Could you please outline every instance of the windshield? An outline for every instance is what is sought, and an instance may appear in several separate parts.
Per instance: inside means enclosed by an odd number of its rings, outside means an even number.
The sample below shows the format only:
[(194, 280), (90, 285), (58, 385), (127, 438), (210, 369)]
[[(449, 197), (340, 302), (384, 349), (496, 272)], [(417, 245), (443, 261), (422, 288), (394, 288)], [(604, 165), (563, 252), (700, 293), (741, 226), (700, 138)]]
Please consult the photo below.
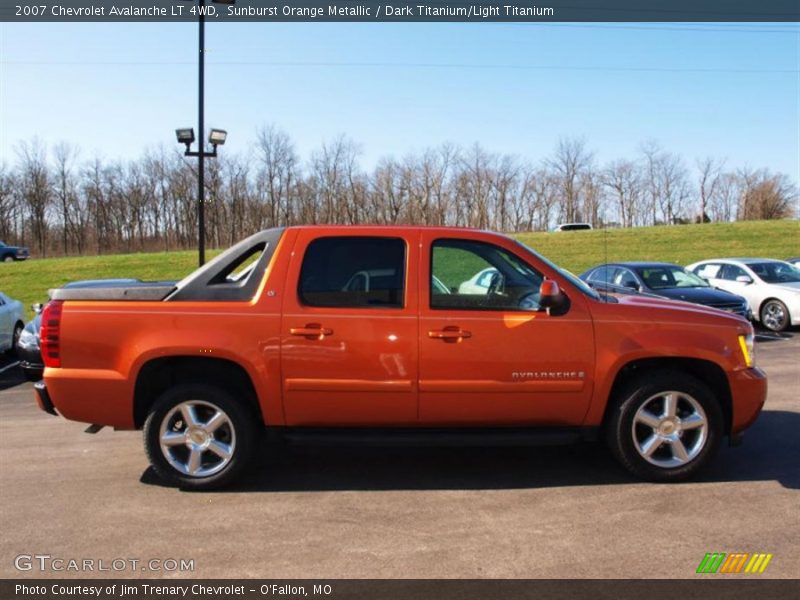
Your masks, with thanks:
[(787, 263), (774, 261), (769, 262), (753, 263), (747, 265), (757, 276), (765, 282), (771, 284), (800, 282), (800, 270)]
[(515, 240), (518, 245), (558, 272), (577, 288), (585, 295), (597, 300), (602, 300), (601, 296), (597, 292), (576, 276), (565, 269), (559, 267), (551, 261), (540, 254), (522, 242)]
[(677, 266), (658, 265), (658, 266), (639, 268), (635, 270), (649, 288), (655, 290), (673, 288), (690, 288), (711, 287), (705, 280), (681, 267)]

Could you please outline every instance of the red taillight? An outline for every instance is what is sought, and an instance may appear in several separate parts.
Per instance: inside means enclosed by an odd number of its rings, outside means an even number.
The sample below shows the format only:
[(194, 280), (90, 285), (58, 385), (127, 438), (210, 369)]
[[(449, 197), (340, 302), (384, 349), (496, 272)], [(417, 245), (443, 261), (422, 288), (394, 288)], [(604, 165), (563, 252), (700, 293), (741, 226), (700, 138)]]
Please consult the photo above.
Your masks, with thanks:
[(63, 301), (58, 300), (54, 300), (47, 303), (42, 312), (40, 332), (40, 345), (42, 358), (46, 367), (61, 367), (60, 340), (60, 328), (63, 305)]

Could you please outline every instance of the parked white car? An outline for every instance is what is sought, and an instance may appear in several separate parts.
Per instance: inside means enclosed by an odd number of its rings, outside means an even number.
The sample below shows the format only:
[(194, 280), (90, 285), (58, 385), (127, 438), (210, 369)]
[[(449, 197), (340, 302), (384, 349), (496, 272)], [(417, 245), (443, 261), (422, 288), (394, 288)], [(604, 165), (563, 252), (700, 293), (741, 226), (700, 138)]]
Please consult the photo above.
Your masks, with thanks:
[(755, 319), (760, 321), (764, 327), (773, 331), (782, 331), (792, 325), (800, 325), (800, 271), (788, 262), (771, 259), (755, 258), (736, 258), (734, 259), (714, 259), (701, 261), (687, 266), (688, 270), (707, 280), (711, 285), (746, 298)]
[(480, 271), (468, 280), (461, 283), (458, 288), (458, 294), (482, 295), (486, 295), (492, 283), (493, 278), (498, 274), (498, 270), (493, 267), (489, 267)]
[(24, 312), (22, 302), (11, 299), (0, 291), (0, 352), (5, 352), (16, 348), (16, 344), (24, 328)]
[(578, 231), (594, 229), (590, 223), (564, 223), (556, 226), (553, 230), (555, 232)]

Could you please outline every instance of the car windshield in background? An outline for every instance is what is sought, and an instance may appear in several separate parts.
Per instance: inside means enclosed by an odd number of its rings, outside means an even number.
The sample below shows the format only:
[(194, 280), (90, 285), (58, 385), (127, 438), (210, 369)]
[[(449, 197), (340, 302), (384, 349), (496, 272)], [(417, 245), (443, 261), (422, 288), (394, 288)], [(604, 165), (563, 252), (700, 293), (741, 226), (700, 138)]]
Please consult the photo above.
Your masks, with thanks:
[(525, 244), (516, 240), (515, 241), (517, 244), (535, 256), (540, 260), (545, 263), (553, 269), (559, 272), (584, 294), (596, 300), (600, 300), (601, 298), (600, 294), (579, 278), (568, 271), (559, 267), (549, 260)]
[(770, 284), (791, 283), (800, 282), (800, 270), (786, 263), (774, 261), (769, 262), (753, 263), (747, 265), (757, 276), (765, 282)]
[(636, 269), (639, 275), (650, 289), (656, 290), (660, 289), (679, 288), (709, 287), (709, 284), (698, 276), (678, 266), (673, 267), (667, 266), (659, 266), (655, 267), (647, 267)]

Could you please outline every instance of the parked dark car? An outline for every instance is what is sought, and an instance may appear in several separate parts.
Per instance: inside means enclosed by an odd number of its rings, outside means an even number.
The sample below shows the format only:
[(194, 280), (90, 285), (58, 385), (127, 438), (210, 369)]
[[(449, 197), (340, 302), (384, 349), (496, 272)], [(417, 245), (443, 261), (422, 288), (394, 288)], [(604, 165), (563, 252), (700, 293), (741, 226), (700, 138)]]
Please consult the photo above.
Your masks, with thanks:
[(648, 262), (624, 262), (605, 264), (594, 267), (581, 274), (580, 278), (599, 291), (628, 294), (644, 294), (699, 304), (734, 313), (747, 318), (751, 316), (746, 299), (742, 297), (710, 286), (707, 281), (678, 265), (668, 263)]
[(5, 262), (20, 261), (29, 258), (29, 249), (26, 247), (19, 247), (6, 245), (4, 242), (0, 241), (0, 261)]
[[(17, 355), (20, 360), (20, 366), (26, 379), (35, 382), (41, 380), (44, 367), (40, 349), (41, 305), (34, 305), (37, 314), (35, 318), (27, 324), (19, 338), (16, 349)], [(104, 280), (87, 280), (68, 283), (63, 288), (107, 288), (116, 286), (128, 288), (139, 286), (166, 285), (174, 284), (174, 282), (145, 282), (135, 279), (106, 279)]]
[(41, 317), (38, 313), (34, 319), (27, 324), (24, 329), (18, 340), (16, 348), (16, 354), (20, 361), (20, 366), (26, 379), (35, 382), (41, 380), (44, 368), (40, 351), (40, 334)]

